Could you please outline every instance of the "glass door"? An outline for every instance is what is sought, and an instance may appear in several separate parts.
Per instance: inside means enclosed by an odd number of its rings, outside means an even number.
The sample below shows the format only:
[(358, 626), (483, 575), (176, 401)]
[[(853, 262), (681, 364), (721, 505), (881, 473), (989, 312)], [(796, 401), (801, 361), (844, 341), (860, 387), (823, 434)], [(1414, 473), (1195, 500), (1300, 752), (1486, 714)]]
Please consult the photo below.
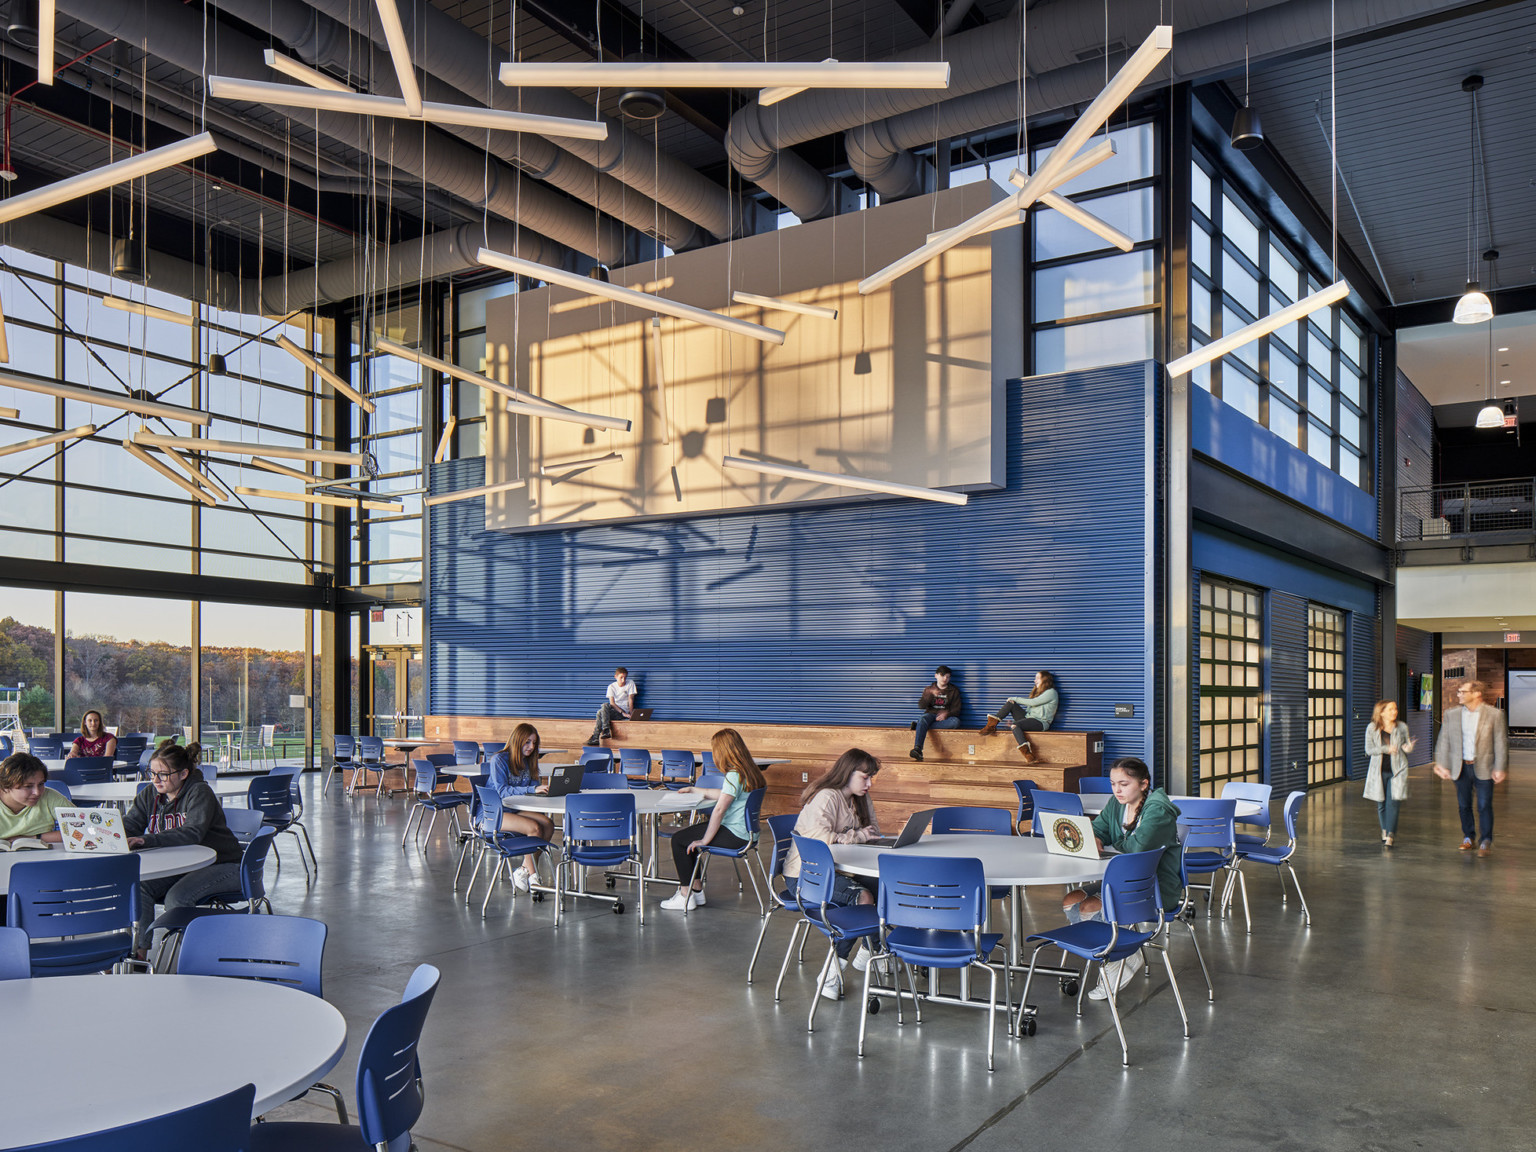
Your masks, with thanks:
[(421, 649), (409, 647), (367, 648), (367, 665), (371, 683), (366, 698), (372, 709), (364, 727), (374, 735), (385, 738), (411, 738), (424, 736), (424, 710), (425, 696)]

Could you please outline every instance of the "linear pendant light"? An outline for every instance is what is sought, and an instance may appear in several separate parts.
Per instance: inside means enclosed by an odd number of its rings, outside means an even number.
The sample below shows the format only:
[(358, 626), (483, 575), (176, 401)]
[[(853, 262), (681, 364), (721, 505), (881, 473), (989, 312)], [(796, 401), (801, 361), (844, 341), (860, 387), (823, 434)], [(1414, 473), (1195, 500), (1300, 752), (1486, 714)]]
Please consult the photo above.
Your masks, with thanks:
[[(424, 367), (501, 394), (511, 399), (546, 407), (569, 410), (564, 406), (514, 386), (504, 384), (488, 376), (481, 374), (382, 337), (374, 337), (374, 350), (413, 361)], [(626, 420), (623, 430), (628, 430), (629, 425)]]
[(661, 418), (661, 435), (663, 445), (671, 445), (670, 423), (670, 414), (661, 354), (661, 323), (659, 317), (652, 317), (650, 324), (652, 354)]
[[(295, 108), (397, 118), (412, 118), (404, 100), (344, 90), (340, 91), (212, 75), (208, 81), (208, 93), (218, 99), (237, 100), (279, 108)], [(430, 122), (575, 139), (606, 140), (608, 130), (606, 122), (546, 116), (479, 107), (425, 102), (425, 119)]]
[[(804, 86), (780, 86), (761, 89), (758, 96), (758, 103), (763, 107), (771, 106), (805, 90)], [(836, 58), (829, 57), (823, 60), (822, 64), (834, 64), (838, 63)]]
[(730, 62), (648, 62), (502, 63), (499, 74), (502, 84), (512, 87), (613, 88), (673, 88), (914, 89), (947, 89), (951, 70), (948, 62)]
[[(1019, 210), (1027, 208), (1032, 201), (1024, 199), (1026, 193), (1022, 186), (1019, 192), (994, 204), (952, 228), (928, 238), (923, 245), (860, 282), (858, 287), (861, 294), (869, 294), (954, 247), (976, 236), (1018, 223), (1023, 219)], [(1117, 154), (1113, 141), (1105, 140), (1100, 142), (1055, 174), (1049, 190)], [(1027, 178), (1015, 169), (1009, 178), (1011, 182), (1025, 186), (1033, 177)]]
[(718, 328), (728, 332), (779, 345), (784, 343), (785, 336), (783, 332), (700, 308), (672, 301), (656, 295), (598, 280), (536, 262), (482, 248), (476, 256), (479, 263), (575, 290), (584, 294), (601, 296), (629, 305)]
[(70, 400), (171, 420), (205, 426), (210, 425), (213, 417), (200, 411), (157, 401), (141, 400), (125, 395), (51, 381), (36, 380), (7, 373), (0, 373), (0, 385), (8, 386)]
[(447, 503), (477, 498), (522, 488), (526, 485), (526, 480), (519, 480), (499, 483), (430, 496), (423, 499), (426, 506), (435, 506)]
[(247, 456), (264, 455), (281, 459), (299, 459), (362, 468), (364, 464), (364, 454), (336, 450), (300, 448), (281, 445), (175, 436), (142, 432), (134, 436), (135, 443), (142, 445), (179, 448), (192, 452), (205, 452)]
[(185, 163), (215, 151), (217, 147), (211, 134), (206, 132), (174, 144), (145, 151), (136, 156), (73, 176), (0, 202), (0, 223), (5, 223), (164, 169)]
[(445, 424), (434, 454), (433, 463), (438, 464), (442, 463), (448, 458), (448, 454), (458, 422), (455, 414), (450, 414)]
[(724, 456), (723, 467), (791, 479), (796, 479), (887, 494), (916, 498), (959, 506), (967, 505), (967, 494), (925, 487), (833, 473), (733, 456)]
[[(1112, 140), (1104, 140), (1079, 155), (1061, 174), (1061, 184), (1066, 183), (1117, 154), (1117, 148)], [(1027, 222), (1029, 208), (1020, 208), (1016, 220), (1005, 213), (996, 216), (991, 222), (973, 235), (988, 233)], [(1008, 178), (1010, 184), (1022, 188), (1029, 178), (1018, 169), (1013, 169)], [(929, 243), (954, 229), (949, 229), (927, 235), (924, 243)], [(1052, 191), (1039, 199), (1045, 203), (1048, 196), (1058, 196)]]
[(313, 482), (324, 482), (321, 478), (314, 475), (258, 456), (251, 458), (250, 463), (254, 466), (278, 474), (299, 480), (306, 483)]
[(353, 90), (338, 80), (287, 56), (280, 54), (269, 48), (264, 50), (264, 58), (266, 65), (276, 71), (311, 87), (327, 91), (349, 93)]
[(838, 309), (739, 291), (735, 291), (733, 295), (733, 302), (835, 320), (838, 315)]
[(161, 452), (222, 503), (232, 499), (227, 491), (194, 463), (173, 448), (162, 447)]
[(191, 315), (178, 312), (123, 298), (112, 296), (105, 296), (101, 302), (107, 307), (116, 310), (138, 314), (147, 318), (164, 320), (184, 326), (191, 327), (195, 321)]
[(616, 431), (629, 431), (632, 423), (628, 420), (560, 408), (554, 408), (539, 404), (532, 404), (508, 399), (505, 404), (507, 410), (514, 413), (542, 419), (573, 423), (590, 427)]
[(18, 419), (20, 415), (20, 410), (11, 408), (0, 408), (0, 419)]
[(10, 358), (7, 333), (3, 310), (0, 310), (0, 363), (9, 363)]
[(38, 7), (37, 83), (46, 86), (52, 86), (54, 82), (55, 44), (56, 37), (57, 11), (56, 0), (39, 0)]
[(97, 425), (86, 425), (7, 445), (0, 446), (0, 457), (73, 439), (89, 436), (97, 431)]
[(1167, 364), (1170, 375), (1179, 376), (1216, 359), (1325, 307), (1343, 300), (1350, 294), (1347, 282), (1341, 280), (1327, 287), (1231, 333), (1223, 336)]
[(346, 381), (314, 357), (306, 352), (285, 335), (279, 335), (275, 341), (276, 345), (331, 385), (338, 392), (346, 396), (368, 413), (373, 413), (376, 409), (375, 404), (355, 389)]
[(1128, 252), (1135, 246), (1131, 237), (1085, 209), (1076, 203), (1054, 191), (1050, 191), (1039, 197), (1038, 203), (1060, 212), (1063, 216), (1105, 240), (1116, 248)]
[(348, 507), (360, 506), (367, 509), (380, 510), (396, 510), (396, 504), (362, 498), (361, 492), (358, 498), (351, 498), (313, 493), (300, 494), (242, 486), (235, 486), (234, 492), (240, 495), (312, 504)]
[(121, 442), (122, 447), (136, 458), (174, 484), (182, 488), (201, 502), (209, 506), (217, 504), (215, 497), (200, 486), (175, 472), (130, 439), (124, 438)]
[(540, 476), (563, 476), (577, 470), (593, 467), (604, 463), (621, 461), (625, 458), (622, 453), (614, 451), (600, 456), (562, 462), (557, 464), (540, 466)]
[(415, 75), (408, 41), (395, 0), (376, 0), (381, 23), (405, 104), (411, 117), (421, 117), (423, 113), (423, 101)]

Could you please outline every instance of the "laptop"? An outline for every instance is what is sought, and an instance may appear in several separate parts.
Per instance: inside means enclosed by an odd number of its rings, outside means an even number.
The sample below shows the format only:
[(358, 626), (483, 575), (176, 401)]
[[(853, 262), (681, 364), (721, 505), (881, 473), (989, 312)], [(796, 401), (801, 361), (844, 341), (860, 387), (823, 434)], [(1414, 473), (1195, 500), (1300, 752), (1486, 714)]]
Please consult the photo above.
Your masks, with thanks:
[(1115, 849), (1107, 847), (1100, 853), (1090, 817), (1053, 813), (1041, 813), (1040, 817), (1043, 836), (1048, 852), (1055, 854), (1097, 860), (1116, 853)]
[(630, 720), (635, 721), (648, 721), (652, 718), (653, 708), (634, 708), (631, 713)]
[(123, 828), (121, 813), (115, 809), (58, 808), (55, 813), (65, 851), (72, 853), (125, 853), (129, 851), (128, 840)]
[(580, 792), (586, 765), (577, 763), (555, 766), (549, 775), (547, 794), (552, 797), (563, 796)]
[(930, 824), (935, 810), (931, 809), (916, 812), (911, 815), (900, 834), (894, 837), (884, 836), (865, 842), (873, 846), (900, 849), (916, 843), (926, 831)]

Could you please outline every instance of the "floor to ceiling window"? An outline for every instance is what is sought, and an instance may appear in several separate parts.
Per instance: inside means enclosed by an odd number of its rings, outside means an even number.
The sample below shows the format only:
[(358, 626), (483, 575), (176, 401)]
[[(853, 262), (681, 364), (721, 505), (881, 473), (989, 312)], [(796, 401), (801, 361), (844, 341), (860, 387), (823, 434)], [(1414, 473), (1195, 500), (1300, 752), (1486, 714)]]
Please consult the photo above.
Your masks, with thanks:
[(1227, 781), (1261, 781), (1263, 776), (1262, 734), (1262, 600), (1260, 591), (1233, 583), (1202, 577), (1200, 584), (1199, 629), (1199, 793), (1205, 796), (1216, 796)]
[(189, 602), (167, 599), (113, 596), (72, 592), (64, 594), (65, 650), (63, 723), (72, 732), (87, 708), (101, 711), (104, 725), (121, 733), (142, 732), (183, 739), (192, 721), (191, 690), (192, 611)]

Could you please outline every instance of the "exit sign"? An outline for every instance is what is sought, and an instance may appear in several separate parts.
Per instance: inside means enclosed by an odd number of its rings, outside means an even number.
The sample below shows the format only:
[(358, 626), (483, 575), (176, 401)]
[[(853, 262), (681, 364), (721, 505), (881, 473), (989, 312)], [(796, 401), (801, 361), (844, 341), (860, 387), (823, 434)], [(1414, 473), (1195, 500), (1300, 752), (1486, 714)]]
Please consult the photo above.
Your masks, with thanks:
[(1504, 635), (1504, 643), (1517, 643), (1521, 642), (1521, 633), (1517, 632), (1506, 632)]

